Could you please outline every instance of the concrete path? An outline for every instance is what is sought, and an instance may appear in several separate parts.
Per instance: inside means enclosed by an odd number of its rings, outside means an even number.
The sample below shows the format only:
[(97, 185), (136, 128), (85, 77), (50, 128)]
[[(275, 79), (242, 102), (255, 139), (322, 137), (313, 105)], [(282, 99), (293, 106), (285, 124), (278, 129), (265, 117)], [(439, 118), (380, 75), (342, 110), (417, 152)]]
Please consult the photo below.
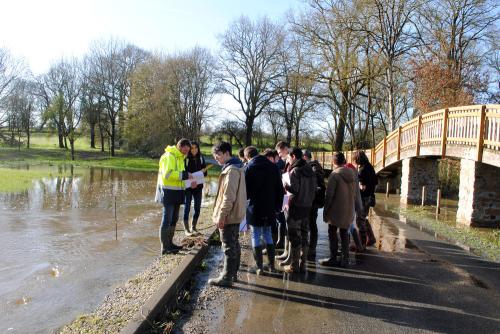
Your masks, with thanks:
[[(366, 253), (361, 255), (352, 255), (349, 269), (320, 267), (316, 262), (309, 262), (307, 274), (299, 275), (278, 274), (271, 276), (258, 277), (246, 271), (247, 265), (254, 265), (248, 243), (249, 236), (242, 236), (245, 245), (242, 273), (234, 289), (223, 289), (204, 285), (209, 276), (215, 276), (220, 267), (198, 275), (199, 288), (194, 292), (193, 302), (187, 308), (191, 310), (177, 323), (174, 333), (432, 333), (500, 333), (500, 265), (472, 256), (459, 248), (433, 238), (427, 234), (391, 218), (387, 218), (372, 220), (380, 241)], [(327, 256), (326, 225), (318, 220), (320, 229), (319, 258)], [(213, 254), (209, 264), (220, 262), (220, 255)]]

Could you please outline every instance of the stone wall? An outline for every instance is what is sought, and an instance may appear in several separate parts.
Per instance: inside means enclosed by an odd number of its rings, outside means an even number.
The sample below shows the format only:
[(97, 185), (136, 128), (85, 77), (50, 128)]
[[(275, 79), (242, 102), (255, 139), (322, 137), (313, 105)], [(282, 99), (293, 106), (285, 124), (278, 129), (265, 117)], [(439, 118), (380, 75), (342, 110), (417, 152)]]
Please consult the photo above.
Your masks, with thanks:
[(425, 186), (426, 188), (425, 205), (436, 205), (437, 190), (439, 186), (438, 167), (438, 159), (422, 158), (409, 158), (407, 159), (403, 159), (402, 164), (401, 187), (401, 203), (406, 204), (420, 204), (422, 200), (422, 187)]
[(459, 197), (459, 202), (457, 214), (457, 221), (464, 224), (475, 226), (500, 227), (500, 168), (470, 160), (461, 159)]

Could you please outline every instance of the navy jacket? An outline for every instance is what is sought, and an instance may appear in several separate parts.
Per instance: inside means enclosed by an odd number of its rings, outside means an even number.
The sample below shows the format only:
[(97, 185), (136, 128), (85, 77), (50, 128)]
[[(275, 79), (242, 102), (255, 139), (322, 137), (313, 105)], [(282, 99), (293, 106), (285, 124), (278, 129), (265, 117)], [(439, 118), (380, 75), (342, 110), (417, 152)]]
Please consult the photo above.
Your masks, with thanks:
[(247, 190), (247, 196), (249, 203), (247, 210), (247, 221), (249, 225), (256, 226), (271, 226), (276, 220), (276, 213), (281, 211), (283, 202), (284, 190), (282, 185), (280, 172), (277, 167), (264, 156), (259, 155), (251, 160), (248, 164), (245, 171), (245, 178)]

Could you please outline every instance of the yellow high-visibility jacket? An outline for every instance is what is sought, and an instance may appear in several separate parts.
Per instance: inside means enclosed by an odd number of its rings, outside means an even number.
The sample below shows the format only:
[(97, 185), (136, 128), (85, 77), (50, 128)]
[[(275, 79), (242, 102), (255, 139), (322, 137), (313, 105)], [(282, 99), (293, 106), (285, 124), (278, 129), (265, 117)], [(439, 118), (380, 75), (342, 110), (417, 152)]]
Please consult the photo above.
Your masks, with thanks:
[(167, 146), (163, 155), (161, 156), (159, 164), (158, 181), (158, 187), (161, 187), (164, 199), (163, 202), (167, 204), (182, 204), (184, 200), (184, 194), (185, 184), (183, 180), (188, 179), (188, 174), (185, 170), (185, 166), (184, 161), (185, 157), (176, 146)]

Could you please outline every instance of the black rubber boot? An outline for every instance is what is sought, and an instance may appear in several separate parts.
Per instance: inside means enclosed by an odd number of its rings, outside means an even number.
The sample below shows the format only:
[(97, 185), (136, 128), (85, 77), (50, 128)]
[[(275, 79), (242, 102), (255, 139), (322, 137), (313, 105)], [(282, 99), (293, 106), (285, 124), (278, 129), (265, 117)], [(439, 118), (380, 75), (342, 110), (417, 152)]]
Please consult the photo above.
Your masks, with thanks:
[(197, 225), (198, 218), (193, 218), (192, 223), (191, 229), (191, 233), (194, 235), (201, 235), (201, 234), (197, 229), (196, 227)]
[(322, 259), (318, 261), (320, 265), (326, 266), (330, 266), (330, 267), (339, 265), (339, 263), (337, 259), (338, 253), (338, 241), (337, 232), (335, 231), (334, 233), (330, 232), (330, 227), (329, 229), (329, 237), (330, 257), (328, 258)]
[(232, 274), (233, 282), (237, 282), (238, 280), (238, 278), (237, 274), (240, 268), (241, 260), (241, 248), (239, 245), (237, 249), (237, 254), (235, 262), (235, 266)]
[(224, 259), (224, 265), (223, 270), (219, 277), (210, 279), (208, 280), (208, 284), (216, 286), (227, 287), (231, 287), (233, 284), (233, 280), (231, 276), (232, 276), (235, 268), (235, 261), (227, 258), (226, 256)]
[(170, 242), (170, 247), (171, 249), (175, 249), (179, 250), (183, 249), (183, 247), (175, 244), (173, 241), (173, 238), (175, 234), (175, 226), (171, 226), (168, 228), (169, 233), (168, 237)]
[(342, 230), (340, 231), (341, 237), (341, 259), (340, 266), (343, 268), (347, 268), (349, 264), (349, 239), (347, 230)]
[(266, 246), (268, 259), (269, 263), (269, 270), (272, 274), (273, 273), (276, 271), (275, 268), (275, 248), (273, 244), (267, 244)]
[(161, 244), (161, 255), (176, 253), (178, 252), (178, 250), (171, 247), (171, 240), (169, 236), (170, 232), (169, 227), (160, 228), (159, 233)]
[(365, 250), (365, 245), (362, 244), (360, 237), (356, 229), (354, 229), (354, 230), (352, 233), (352, 237), (356, 246), (357, 252), (364, 252)]
[(363, 249), (365, 249), (367, 241), (366, 231), (359, 231), (360, 239), (362, 246), (363, 244)]
[(186, 236), (191, 236), (192, 234), (189, 229), (189, 221), (187, 220), (183, 220), (183, 222), (184, 232)]
[(252, 271), (250, 272), (257, 274), (257, 275), (261, 275), (263, 272), (263, 261), (262, 246), (257, 246), (253, 248), (253, 254), (256, 264), (256, 266), (250, 270)]
[(367, 246), (371, 246), (375, 244), (376, 243), (376, 239), (372, 229), (371, 225), (367, 219), (365, 223), (367, 235), (368, 239), (366, 244)]

